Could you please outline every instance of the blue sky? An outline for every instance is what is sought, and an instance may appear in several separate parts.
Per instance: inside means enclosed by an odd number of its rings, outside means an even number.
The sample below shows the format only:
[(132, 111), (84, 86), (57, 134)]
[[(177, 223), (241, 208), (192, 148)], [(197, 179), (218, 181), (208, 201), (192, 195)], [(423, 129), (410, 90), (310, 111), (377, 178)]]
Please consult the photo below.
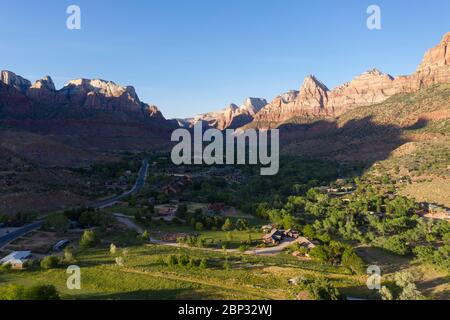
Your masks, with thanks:
[[(445, 33), (450, 31), (450, 0), (417, 1), (395, 0), (314, 0), (128, 0), (90, 0), (42, 0), (38, 1), (20, 0), (0, 0), (0, 69), (11, 70), (33, 81), (48, 73), (59, 87), (72, 78), (100, 78), (135, 87), (142, 101), (158, 105), (166, 117), (184, 117), (222, 108), (232, 102), (240, 104), (247, 96), (263, 97), (269, 100), (290, 89), (298, 89), (306, 75), (314, 74), (330, 88), (334, 87), (373, 67), (395, 75), (413, 73), (427, 49), (437, 44)], [(372, 32), (366, 28), (366, 8), (372, 4), (380, 5), (382, 12), (382, 30)], [(82, 30), (72, 31), (66, 28), (66, 7), (71, 4), (80, 5), (82, 13)]]

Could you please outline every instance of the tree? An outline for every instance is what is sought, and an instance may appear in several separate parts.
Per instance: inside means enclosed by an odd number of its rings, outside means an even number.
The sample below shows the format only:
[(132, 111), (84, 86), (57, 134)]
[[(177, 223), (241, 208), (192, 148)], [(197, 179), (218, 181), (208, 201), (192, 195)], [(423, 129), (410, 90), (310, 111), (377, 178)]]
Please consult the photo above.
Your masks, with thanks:
[(380, 293), (382, 300), (394, 300), (394, 298), (392, 292), (386, 286), (382, 286), (380, 290)]
[(93, 230), (85, 230), (81, 238), (80, 243), (80, 247), (84, 249), (94, 247), (98, 242), (98, 238), (96, 234)]
[(65, 232), (69, 229), (69, 219), (63, 214), (52, 214), (47, 217), (47, 227), (50, 229), (54, 229), (57, 234), (61, 234)]
[(35, 286), (28, 288), (25, 292), (25, 296), (27, 300), (58, 300), (60, 299), (59, 294), (55, 287), (52, 285), (37, 285), (39, 286)]
[(383, 247), (388, 250), (393, 252), (399, 255), (408, 255), (411, 251), (411, 249), (404, 239), (399, 235), (395, 235), (391, 237), (384, 241)]
[(238, 229), (240, 231), (244, 231), (249, 229), (249, 225), (248, 220), (244, 219), (238, 219), (236, 222), (236, 229)]
[(169, 266), (174, 266), (178, 263), (178, 259), (176, 255), (172, 254), (168, 256), (166, 260), (166, 264)]
[(421, 294), (417, 289), (416, 285), (414, 283), (414, 277), (412, 273), (408, 272), (397, 272), (394, 276), (394, 280), (397, 286), (401, 288), (402, 290), (398, 298), (400, 300), (417, 300), (423, 297)]
[(47, 256), (43, 258), (40, 263), (41, 268), (47, 270), (55, 268), (58, 266), (59, 260), (56, 256)]
[(318, 300), (337, 300), (340, 298), (340, 294), (338, 290), (329, 280), (323, 279), (315, 279), (307, 285), (307, 289), (309, 293), (311, 299)]
[(224, 223), (222, 227), (222, 230), (225, 231), (231, 231), (233, 229), (233, 225), (231, 220), (228, 218), (227, 218)]
[(73, 253), (72, 252), (69, 248), (65, 248), (64, 253), (64, 262), (69, 263), (73, 261), (74, 259)]
[(316, 238), (316, 233), (312, 225), (307, 225), (303, 228), (302, 232), (305, 237), (311, 240)]
[(149, 241), (150, 237), (148, 230), (145, 230), (141, 236), (140, 237), (141, 240), (144, 241)]
[(59, 293), (53, 285), (41, 285), (29, 287), (27, 288), (23, 286), (19, 285), (8, 285), (10, 286), (0, 287), (0, 300), (54, 300), (59, 300)]
[(120, 266), (118, 267), (123, 267), (124, 265), (124, 258), (121, 256), (115, 258), (116, 265)]
[(117, 251), (117, 248), (115, 244), (113, 243), (111, 243), (110, 248), (110, 253), (111, 255), (115, 255)]
[(202, 269), (207, 269), (208, 267), (208, 260), (206, 258), (202, 258), (200, 262), (199, 267)]
[(341, 264), (354, 274), (363, 274), (364, 272), (364, 263), (362, 259), (357, 255), (353, 248), (347, 247), (342, 255)]
[(195, 226), (195, 230), (197, 231), (201, 231), (205, 228), (204, 227), (203, 223), (199, 222), (196, 222)]

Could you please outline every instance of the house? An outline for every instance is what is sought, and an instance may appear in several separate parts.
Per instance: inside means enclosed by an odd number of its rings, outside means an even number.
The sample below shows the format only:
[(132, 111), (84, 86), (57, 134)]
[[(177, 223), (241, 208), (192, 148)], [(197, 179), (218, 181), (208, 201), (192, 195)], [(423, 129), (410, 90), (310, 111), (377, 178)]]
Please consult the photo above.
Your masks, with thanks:
[(308, 239), (304, 237), (298, 237), (298, 241), (299, 245), (300, 245), (310, 250), (316, 247), (316, 244), (314, 243)]
[(24, 268), (26, 262), (27, 262), (32, 259), (32, 255), (30, 251), (16, 251), (14, 252), (13, 252), (7, 256), (0, 260), (0, 265), (7, 265), (7, 264), (11, 265), (11, 268), (16, 270), (20, 270)]
[(289, 229), (285, 231), (284, 234), (287, 237), (297, 239), (301, 236), (300, 235), (298, 231), (291, 229)]
[(279, 244), (285, 237), (284, 231), (274, 228), (269, 234), (263, 236), (263, 239), (264, 243), (269, 244)]
[(225, 211), (225, 204), (223, 203), (211, 203), (213, 204), (209, 204), (208, 209), (211, 213), (223, 213), (221, 212)]
[(168, 216), (175, 215), (177, 211), (178, 207), (179, 206), (164, 206), (158, 209), (158, 215), (163, 216)]
[(59, 241), (53, 246), (53, 250), (57, 252), (59, 252), (63, 250), (69, 243), (70, 245), (70, 240), (64, 239)]
[(178, 192), (175, 188), (170, 185), (168, 185), (162, 188), (162, 192), (166, 195), (170, 196), (171, 195), (176, 195)]
[(274, 225), (272, 224), (268, 224), (270, 225), (265, 225), (261, 227), (261, 229), (263, 232), (267, 233), (273, 229), (274, 227)]

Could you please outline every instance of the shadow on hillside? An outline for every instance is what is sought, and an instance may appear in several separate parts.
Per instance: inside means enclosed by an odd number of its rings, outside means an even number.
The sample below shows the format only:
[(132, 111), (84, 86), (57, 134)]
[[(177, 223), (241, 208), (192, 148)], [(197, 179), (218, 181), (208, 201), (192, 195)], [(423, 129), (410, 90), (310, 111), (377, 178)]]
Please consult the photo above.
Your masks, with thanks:
[(107, 294), (100, 293), (73, 295), (70, 296), (69, 299), (82, 300), (173, 300), (177, 299), (181, 295), (186, 294), (193, 291), (186, 289), (161, 289), (159, 290), (145, 290), (125, 291), (118, 293), (105, 293)]
[[(353, 119), (340, 126), (336, 121), (320, 120), (312, 123), (304, 124), (289, 124), (280, 126), (280, 144), (281, 152), (292, 155), (303, 155), (311, 157), (323, 157), (334, 160), (356, 162), (363, 164), (367, 168), (371, 166), (376, 162), (387, 159), (391, 155), (393, 151), (409, 141), (402, 132), (408, 128), (402, 128), (398, 126), (389, 124), (378, 124), (374, 122), (372, 117), (366, 117), (361, 119)], [(408, 129), (419, 129), (427, 126), (427, 120), (421, 119)]]
[[(434, 289), (435, 289), (439, 286), (448, 284), (450, 281), (450, 277), (441, 277), (426, 281), (422, 281), (418, 283), (418, 286), (422, 293), (426, 295), (426, 296), (430, 296), (434, 294)], [(445, 300), (449, 299), (450, 295), (450, 290), (446, 289), (443, 290), (436, 293), (436, 298), (439, 299), (445, 299)]]

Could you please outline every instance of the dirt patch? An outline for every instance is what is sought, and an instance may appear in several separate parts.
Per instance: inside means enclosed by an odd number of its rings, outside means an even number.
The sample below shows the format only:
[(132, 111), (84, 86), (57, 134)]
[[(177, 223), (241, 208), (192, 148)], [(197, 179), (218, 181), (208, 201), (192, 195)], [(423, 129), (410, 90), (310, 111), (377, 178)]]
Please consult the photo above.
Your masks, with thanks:
[(64, 239), (68, 239), (73, 243), (77, 243), (80, 236), (80, 232), (76, 232), (74, 231), (65, 233), (64, 235), (58, 235), (53, 232), (39, 231), (35, 231), (25, 236), (20, 238), (7, 246), (5, 249), (12, 251), (30, 251), (34, 253), (42, 254), (46, 254), (50, 252), (55, 244), (59, 241)]

